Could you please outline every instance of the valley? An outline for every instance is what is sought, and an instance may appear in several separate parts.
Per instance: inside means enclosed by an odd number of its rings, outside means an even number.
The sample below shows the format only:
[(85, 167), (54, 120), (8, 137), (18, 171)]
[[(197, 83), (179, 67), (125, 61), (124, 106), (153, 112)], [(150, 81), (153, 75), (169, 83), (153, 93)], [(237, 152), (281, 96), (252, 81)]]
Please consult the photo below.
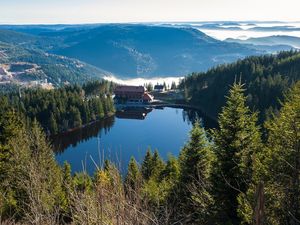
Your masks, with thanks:
[(0, 25), (0, 224), (115, 224), (134, 224), (147, 225), (170, 224), (226, 224), (231, 225), (298, 224), (300, 191), (299, 182), (300, 166), (299, 132), (300, 92), (300, 22), (223, 21), (207, 22), (174, 22), (28, 25)]

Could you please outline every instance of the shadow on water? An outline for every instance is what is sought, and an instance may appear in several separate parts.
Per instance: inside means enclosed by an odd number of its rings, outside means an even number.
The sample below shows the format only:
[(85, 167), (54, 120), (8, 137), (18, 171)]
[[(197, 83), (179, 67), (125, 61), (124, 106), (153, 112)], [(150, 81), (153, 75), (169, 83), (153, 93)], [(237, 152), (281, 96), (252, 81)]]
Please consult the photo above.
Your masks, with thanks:
[(70, 163), (72, 168), (72, 172), (79, 172), (85, 170), (92, 175), (95, 170), (95, 162), (101, 166), (105, 159), (109, 159), (118, 166), (122, 174), (126, 173), (127, 166), (132, 156), (140, 163), (143, 161), (147, 148), (151, 147), (152, 150), (157, 149), (161, 157), (166, 161), (170, 154), (178, 156), (188, 139), (192, 125), (197, 119), (201, 121), (202, 125), (207, 129), (217, 127), (217, 123), (208, 117), (204, 116), (201, 112), (190, 109), (174, 108), (167, 107), (161, 108), (128, 108), (117, 111), (115, 116), (101, 120), (72, 131), (52, 137), (52, 142), (56, 155), (56, 160), (62, 165), (66, 160)]
[[(56, 154), (62, 154), (67, 148), (71, 147), (75, 147), (79, 144), (83, 142), (87, 141), (92, 138), (99, 137), (104, 134), (105, 135), (110, 132), (113, 127), (115, 122), (115, 118), (129, 120), (145, 120), (148, 114), (154, 110), (151, 108), (139, 108), (129, 107), (127, 108), (116, 112), (115, 116), (107, 118), (101, 120), (72, 131), (57, 135), (51, 137), (52, 144)], [(191, 109), (182, 109), (182, 117), (183, 121), (189, 124), (194, 124), (195, 120), (199, 120), (204, 127), (208, 129), (217, 127), (217, 122), (209, 117), (206, 117), (199, 111)], [(164, 108), (156, 108), (156, 110), (164, 110)]]
[(183, 121), (189, 123), (190, 121), (193, 125), (196, 121), (196, 120), (200, 121), (201, 125), (207, 129), (217, 128), (218, 126), (217, 121), (209, 117), (204, 115), (202, 112), (197, 110), (184, 108), (182, 112)]
[(151, 108), (127, 108), (123, 110), (121, 110), (116, 112), (116, 117), (122, 119), (129, 119), (140, 120), (144, 120), (149, 113), (152, 112), (153, 109)]
[(71, 146), (76, 147), (79, 143), (87, 141), (92, 138), (100, 135), (100, 137), (103, 131), (105, 135), (106, 134), (107, 134), (113, 126), (115, 121), (115, 117), (110, 117), (95, 122), (78, 129), (76, 129), (72, 131), (57, 135), (51, 137), (50, 139), (56, 154), (59, 154), (64, 152), (64, 150)]

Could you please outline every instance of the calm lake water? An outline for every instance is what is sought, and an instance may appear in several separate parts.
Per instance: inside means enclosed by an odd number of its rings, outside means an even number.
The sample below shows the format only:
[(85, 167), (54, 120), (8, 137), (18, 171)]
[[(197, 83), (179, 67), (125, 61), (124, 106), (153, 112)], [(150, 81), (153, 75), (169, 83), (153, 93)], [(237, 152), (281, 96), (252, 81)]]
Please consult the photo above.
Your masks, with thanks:
[(66, 160), (71, 164), (73, 173), (81, 171), (85, 168), (89, 174), (93, 174), (96, 168), (95, 164), (100, 165), (104, 159), (109, 159), (116, 163), (124, 173), (131, 156), (134, 156), (138, 162), (142, 162), (144, 156), (146, 151), (149, 147), (153, 150), (158, 149), (162, 158), (167, 159), (169, 154), (177, 156), (188, 139), (192, 124), (195, 118), (200, 118), (205, 127), (214, 127), (216, 124), (211, 120), (205, 117), (198, 112), (191, 110), (187, 110), (175, 108), (163, 108), (159, 109), (134, 109), (118, 112), (117, 111), (116, 116), (100, 121), (94, 123), (85, 127), (53, 138), (53, 144), (56, 151), (56, 159), (62, 165)]

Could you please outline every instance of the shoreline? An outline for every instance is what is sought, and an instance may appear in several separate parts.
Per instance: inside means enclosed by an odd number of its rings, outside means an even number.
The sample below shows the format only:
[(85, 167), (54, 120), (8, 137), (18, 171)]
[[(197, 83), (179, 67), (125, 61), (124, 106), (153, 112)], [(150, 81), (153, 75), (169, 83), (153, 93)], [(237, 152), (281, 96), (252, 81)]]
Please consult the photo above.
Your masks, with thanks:
[(83, 128), (98, 122), (102, 120), (104, 120), (115, 116), (115, 111), (114, 113), (110, 113), (110, 114), (103, 117), (95, 120), (88, 123), (86, 123), (78, 127), (71, 128), (65, 131), (57, 133), (58, 134), (51, 134), (47, 136), (51, 138), (58, 136), (70, 133)]
[(116, 103), (115, 112), (98, 119), (95, 120), (88, 123), (84, 124), (81, 126), (68, 129), (66, 131), (60, 132), (56, 134), (51, 134), (47, 136), (50, 137), (54, 137), (70, 133), (74, 131), (78, 130), (103, 120), (114, 117), (116, 112), (123, 109), (132, 107), (133, 108), (154, 108), (152, 109), (161, 108), (165, 108), (163, 107), (172, 108), (187, 109), (194, 110), (198, 111), (206, 117), (216, 121), (217, 119), (206, 113), (199, 107), (195, 106), (196, 105), (177, 103), (170, 103), (162, 101), (158, 102), (156, 102), (156, 104), (117, 104)]

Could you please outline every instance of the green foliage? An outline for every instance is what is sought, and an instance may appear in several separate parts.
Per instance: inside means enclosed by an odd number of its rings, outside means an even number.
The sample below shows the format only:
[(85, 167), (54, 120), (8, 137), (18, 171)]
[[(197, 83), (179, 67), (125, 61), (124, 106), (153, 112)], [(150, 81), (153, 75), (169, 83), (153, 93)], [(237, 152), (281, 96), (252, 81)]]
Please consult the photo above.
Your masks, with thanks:
[(79, 173), (75, 173), (73, 180), (74, 184), (75, 187), (77, 191), (83, 192), (91, 190), (92, 186), (92, 181), (91, 177), (87, 174), (83, 172)]
[(211, 183), (210, 179), (211, 175), (212, 164), (214, 160), (214, 154), (212, 150), (212, 146), (207, 137), (205, 130), (200, 125), (199, 121), (196, 121), (192, 130), (190, 133), (190, 139), (189, 141), (182, 150), (179, 158), (180, 162), (180, 172), (178, 185), (176, 186), (177, 192), (176, 196), (180, 196), (177, 203), (178, 211), (176, 212), (177, 218), (182, 220), (186, 223), (195, 223), (204, 224), (208, 223), (209, 214), (213, 201), (211, 194)]
[[(21, 99), (15, 94), (0, 96), (0, 123), (0, 223), (5, 219), (14, 220), (23, 224), (35, 223), (40, 224), (103, 224), (228, 224), (258, 224), (258, 219), (265, 224), (297, 224), (300, 217), (300, 83), (298, 82), (286, 93), (281, 109), (275, 114), (270, 113), (270, 119), (265, 123), (266, 133), (262, 142), (260, 128), (256, 125), (258, 114), (252, 112), (247, 104), (246, 90), (243, 85), (235, 83), (229, 91), (226, 104), (219, 115), (219, 127), (208, 133), (200, 125), (198, 120), (194, 125), (189, 140), (182, 150), (178, 159), (170, 155), (165, 163), (161, 158), (157, 150), (153, 154), (149, 148), (140, 167), (134, 158), (130, 160), (126, 177), (123, 181), (117, 168), (110, 161), (105, 161), (104, 167), (97, 170), (93, 179), (85, 171), (72, 176), (70, 165), (66, 162), (62, 168), (58, 166), (39, 121), (48, 129), (60, 131), (62, 124), (77, 126), (112, 112), (109, 94), (105, 93), (111, 88), (100, 83), (91, 83), (82, 88), (78, 86), (71, 86), (53, 91), (27, 90)], [(287, 57), (298, 58), (282, 52), (280, 66), (288, 63)]]
[(131, 158), (128, 166), (127, 173), (127, 174), (125, 178), (125, 186), (128, 192), (131, 191), (137, 191), (139, 188), (141, 184), (141, 177), (142, 177), (138, 166), (136, 161), (132, 156)]
[[(9, 140), (8, 146), (12, 153), (7, 163), (8, 165), (6, 171), (8, 175), (3, 183), (2, 182), (1, 189), (5, 200), (2, 212), (4, 216), (8, 217), (21, 218), (25, 212), (30, 219), (37, 221), (38, 224), (46, 214), (55, 214), (55, 210), (59, 210), (65, 197), (62, 189), (61, 176), (61, 171), (56, 162), (51, 148), (50, 148), (42, 131), (39, 125), (34, 121), (31, 129), (28, 130), (20, 129), (17, 135)], [(24, 210), (26, 207), (26, 212)]]
[(156, 149), (154, 153), (153, 156), (150, 148), (149, 148), (146, 153), (145, 157), (141, 166), (141, 170), (143, 177), (145, 180), (149, 180), (152, 177), (156, 179), (160, 177), (159, 176), (164, 169), (165, 165), (159, 154), (157, 150)]
[(0, 105), (1, 103), (0, 112), (0, 166), (0, 192), (3, 191), (2, 186), (6, 180), (11, 174), (8, 173), (8, 169), (9, 171), (11, 157), (13, 156), (13, 152), (9, 146), (9, 141), (17, 136), (22, 126), (21, 120), (20, 120), (18, 115), (14, 111), (11, 107), (8, 102), (6, 98), (0, 98)]
[[(300, 97), (300, 82), (297, 82), (289, 91), (285, 96), (284, 101), (278, 115), (266, 122), (266, 127), (268, 136), (266, 146), (259, 158), (259, 163), (256, 169), (254, 179), (255, 183), (262, 182), (264, 183), (265, 200), (265, 219), (268, 224), (298, 224), (300, 216), (300, 188), (299, 184), (300, 178)], [(253, 197), (254, 190), (254, 186), (248, 193), (249, 199), (251, 199), (248, 204), (253, 209), (258, 200)], [(248, 215), (252, 213), (254, 211), (250, 211)]]
[[(107, 72), (77, 60), (53, 54), (47, 53), (41, 50), (36, 48), (32, 50), (32, 44), (26, 45), (22, 39), (23, 46), (17, 45), (17, 43), (11, 43), (16, 36), (8, 35), (4, 43), (0, 41), (0, 51), (4, 53), (6, 57), (0, 57), (0, 64), (5, 63), (12, 64), (20, 62), (32, 64), (36, 64), (38, 68), (35, 72), (27, 73), (27, 80), (37, 80), (46, 79), (50, 82), (60, 87), (64, 82), (68, 82), (72, 84), (80, 83), (79, 84), (96, 79), (102, 78)], [(3, 39), (3, 31), (0, 31), (0, 39)]]
[(154, 152), (151, 162), (151, 176), (149, 177), (159, 178), (160, 175), (164, 169), (165, 165), (164, 161), (161, 158), (159, 154), (157, 148)]
[(237, 223), (238, 219), (237, 220), (238, 199), (239, 195), (243, 195), (247, 191), (252, 179), (253, 169), (253, 157), (260, 151), (261, 147), (260, 131), (256, 125), (257, 121), (257, 114), (251, 112), (248, 106), (246, 106), (246, 98), (244, 94), (245, 91), (243, 85), (235, 83), (229, 93), (227, 100), (226, 106), (224, 106), (219, 116), (219, 130), (214, 130), (213, 135), (215, 146), (215, 152), (217, 160), (214, 166), (213, 177), (213, 187), (217, 213), (220, 220), (232, 223)]
[(150, 83), (146, 83), (145, 86), (148, 92), (149, 91), (153, 91), (154, 89), (153, 85), (150, 81)]
[[(110, 83), (106, 82), (95, 82), (95, 84), (91, 82), (83, 88), (77, 85), (60, 88), (52, 90), (32, 89), (25, 90), (20, 98), (16, 93), (7, 94), (3, 96), (3, 99), (9, 103), (14, 109), (32, 121), (36, 119), (39, 121), (47, 133), (56, 134), (67, 130), (71, 128), (76, 128), (93, 121), (114, 114), (114, 109), (113, 100), (111, 99), (109, 90)], [(97, 87), (97, 91), (90, 87)], [(85, 91), (89, 93), (89, 95), (85, 94)]]
[(261, 112), (259, 120), (262, 123), (264, 120), (271, 111), (275, 111), (280, 108), (278, 101), (283, 99), (283, 91), (285, 91), (296, 81), (300, 79), (300, 53), (297, 51), (292, 51), (288, 52), (282, 52), (276, 55), (269, 55), (248, 57), (243, 60), (238, 60), (236, 63), (221, 65), (211, 69), (204, 73), (194, 73), (182, 80), (179, 86), (185, 93), (186, 100), (202, 109), (206, 113), (216, 118), (222, 107), (226, 103), (226, 98), (223, 97), (227, 95), (231, 84), (234, 82), (236, 76), (240, 76), (244, 84), (245, 82), (247, 101), (251, 109), (258, 110)]
[(165, 200), (166, 194), (162, 194), (166, 189), (167, 188), (160, 185), (164, 185), (161, 179), (163, 172), (164, 174), (165, 165), (164, 161), (161, 158), (157, 150), (156, 149), (154, 153), (152, 156), (150, 148), (148, 150), (144, 159), (141, 170), (143, 175), (144, 175), (145, 182), (143, 188), (143, 193), (153, 205), (158, 205), (163, 201)]
[(143, 162), (141, 166), (141, 171), (144, 179), (147, 180), (149, 179), (152, 173), (152, 153), (150, 148), (149, 147), (144, 158)]
[(171, 90), (173, 90), (177, 89), (177, 86), (175, 82), (173, 81), (171, 84)]

